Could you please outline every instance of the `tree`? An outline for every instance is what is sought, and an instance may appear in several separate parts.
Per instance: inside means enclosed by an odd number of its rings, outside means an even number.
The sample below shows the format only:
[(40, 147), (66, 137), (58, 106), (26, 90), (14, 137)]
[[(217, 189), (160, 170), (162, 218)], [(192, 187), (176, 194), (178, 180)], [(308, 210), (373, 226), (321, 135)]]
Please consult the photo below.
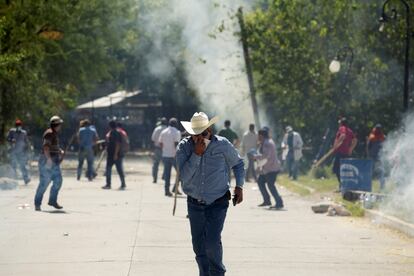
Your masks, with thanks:
[(2, 65), (0, 69), (0, 112), (1, 130), (4, 138), (5, 128), (16, 116), (42, 124), (52, 113), (61, 113), (65, 110), (75, 106), (80, 93), (87, 93), (98, 83), (104, 80), (113, 78), (122, 67), (114, 54), (122, 45), (128, 30), (123, 28), (126, 20), (132, 17), (135, 11), (133, 1), (109, 1), (101, 0), (81, 1), (59, 0), (52, 1), (26, 0), (24, 1), (7, 1), (0, 4), (0, 61)]
[[(247, 17), (246, 21), (258, 93), (269, 117), (273, 119), (275, 127), (281, 132), (283, 126), (290, 124), (303, 133), (306, 141), (316, 151), (326, 127), (336, 128), (336, 118), (340, 115), (348, 116), (362, 143), (369, 130), (376, 122), (381, 122), (389, 131), (399, 124), (402, 102), (396, 99), (396, 94), (392, 91), (401, 91), (402, 83), (402, 58), (403, 42), (402, 21), (394, 28), (388, 29), (385, 36), (377, 31), (382, 1), (364, 1), (298, 0), (299, 1), (277, 0), (275, 1), (262, 1)], [(348, 46), (354, 48), (355, 58), (349, 75), (346, 79), (344, 70), (335, 75), (328, 72), (328, 65), (341, 47)], [(346, 68), (346, 61), (341, 64)]]

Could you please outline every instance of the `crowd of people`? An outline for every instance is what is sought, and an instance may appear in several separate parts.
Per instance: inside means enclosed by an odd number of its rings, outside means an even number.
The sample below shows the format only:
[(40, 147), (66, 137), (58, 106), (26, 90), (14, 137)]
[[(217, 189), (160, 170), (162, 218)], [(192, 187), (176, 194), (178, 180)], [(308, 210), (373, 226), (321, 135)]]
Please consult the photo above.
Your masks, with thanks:
[[(257, 182), (264, 201), (258, 206), (271, 206), (270, 194), (274, 197), (275, 204), (272, 208), (279, 209), (283, 208), (283, 202), (278, 192), (275, 184), (279, 173), (284, 170), (292, 180), (298, 180), (299, 164), (302, 157), (303, 141), (301, 135), (290, 126), (285, 126), (285, 132), (280, 143), (281, 155), (277, 153), (277, 146), (272, 137), (270, 129), (265, 126), (257, 132), (254, 124), (250, 124), (248, 129), (240, 138), (236, 131), (232, 129), (230, 120), (225, 120), (223, 129), (219, 130), (217, 135), (226, 138), (239, 152), (245, 162), (246, 172), (244, 176), (246, 182)], [(158, 182), (159, 166), (162, 161), (163, 166), (162, 179), (164, 183), (164, 196), (172, 196), (174, 192), (181, 195), (180, 190), (172, 184), (180, 181), (171, 181), (172, 168), (177, 171), (176, 157), (178, 143), (189, 134), (185, 129), (181, 132), (177, 118), (168, 119), (163, 117), (158, 122), (151, 136), (153, 144), (153, 159), (152, 172), (153, 184)], [(35, 201), (36, 210), (40, 210), (43, 194), (50, 182), (53, 182), (50, 196), (49, 205), (61, 208), (57, 201), (57, 197), (62, 181), (60, 165), (65, 153), (60, 147), (59, 134), (63, 121), (57, 116), (53, 116), (50, 120), (50, 127), (44, 132), (39, 162), (39, 169), (40, 181)], [(105, 170), (106, 182), (102, 189), (111, 189), (112, 168), (115, 164), (121, 183), (120, 189), (126, 188), (123, 160), (129, 147), (128, 134), (119, 122), (109, 121), (109, 130), (105, 136), (106, 149), (101, 156), (106, 153), (106, 166)], [(78, 156), (77, 179), (81, 180), (85, 159), (87, 164), (85, 176), (91, 182), (97, 175), (94, 167), (96, 153), (96, 146), (99, 140), (98, 132), (95, 127), (89, 120), (80, 120), (79, 127), (74, 137), (79, 146)], [(14, 126), (8, 133), (10, 163), (16, 175), (19, 169), (25, 184), (30, 183), (30, 174), (27, 166), (29, 155), (30, 142), (22, 121), (17, 119)], [(341, 118), (338, 123), (339, 127), (331, 151), (334, 157), (333, 166), (333, 172), (337, 176), (339, 185), (338, 190), (341, 191), (340, 166), (340, 159), (351, 157), (357, 142), (356, 136), (345, 118)], [(373, 172), (379, 178), (381, 190), (385, 187), (385, 172), (379, 154), (385, 139), (381, 124), (377, 124), (367, 138), (367, 144), (366, 155), (374, 162)]]
[[(48, 127), (42, 136), (42, 142), (38, 160), (39, 176), (39, 183), (37, 187), (34, 200), (35, 210), (40, 212), (44, 194), (51, 183), (48, 205), (58, 209), (64, 208), (58, 202), (58, 196), (63, 181), (61, 169), (61, 164), (65, 156), (68, 146), (73, 143), (77, 143), (79, 148), (78, 153), (77, 180), (81, 179), (83, 172), (83, 166), (86, 158), (87, 166), (85, 176), (91, 182), (97, 175), (94, 167), (99, 137), (96, 128), (87, 118), (79, 122), (79, 128), (69, 141), (66, 149), (62, 149), (59, 137), (62, 129), (63, 121), (60, 117), (55, 115), (50, 118)], [(123, 161), (126, 153), (129, 149), (129, 141), (128, 134), (119, 122), (114, 121), (110, 121), (108, 125), (109, 129), (105, 136), (105, 149), (102, 153), (102, 159), (106, 153), (106, 168), (105, 170), (106, 184), (101, 188), (106, 189), (111, 189), (111, 175), (113, 164), (115, 166), (121, 181), (120, 190), (126, 189)], [(26, 185), (31, 181), (28, 168), (29, 154), (31, 145), (26, 132), (23, 128), (23, 122), (18, 119), (15, 122), (15, 127), (9, 130), (7, 137), (11, 165), (16, 179), (18, 175), (18, 169), (20, 169), (24, 182)]]
[[(271, 208), (279, 210), (284, 208), (282, 199), (276, 188), (276, 182), (277, 176), (282, 169), (282, 163), (278, 157), (276, 145), (271, 136), (269, 128), (265, 127), (256, 132), (255, 125), (250, 123), (248, 130), (243, 134), (241, 140), (235, 130), (231, 129), (231, 120), (224, 120), (224, 128), (218, 131), (217, 137), (224, 137), (235, 148), (239, 151), (246, 164), (246, 172), (244, 176), (246, 182), (257, 182), (261, 193), (263, 197), (263, 202), (258, 206), (271, 206), (271, 201), (269, 193), (274, 197), (275, 203)], [(183, 138), (191, 135), (185, 128), (183, 132), (180, 132), (177, 120), (173, 117), (169, 121), (165, 118), (161, 118), (152, 133), (153, 151), (153, 165), (152, 169), (153, 183), (157, 183), (158, 177), (158, 170), (161, 159), (164, 165), (164, 170), (161, 177), (164, 181), (166, 196), (172, 196), (174, 191), (170, 191), (170, 178), (172, 167), (177, 171), (176, 163), (177, 145)], [(292, 127), (287, 126), (285, 135), (282, 144), (283, 153), (287, 171), (292, 179), (296, 180), (298, 175), (298, 163), (302, 155), (303, 142), (299, 133), (294, 131)], [(230, 182), (231, 180), (231, 170), (228, 171)], [(211, 132), (215, 133), (213, 127)], [(178, 190), (177, 194), (181, 194)]]
[[(163, 166), (162, 179), (164, 183), (164, 195), (170, 198), (174, 193), (181, 194), (178, 183), (181, 183), (182, 189), (187, 196), (188, 217), (190, 222), (193, 248), (201, 275), (217, 274), (224, 275), (225, 267), (222, 261), (223, 248), (221, 242), (221, 235), (230, 199), (235, 206), (243, 201), (243, 187), (245, 182), (256, 182), (263, 200), (258, 206), (278, 210), (284, 209), (285, 204), (276, 186), (277, 175), (284, 169), (292, 180), (297, 180), (299, 173), (299, 163), (302, 157), (303, 141), (301, 135), (290, 126), (285, 126), (285, 132), (281, 141), (281, 155), (277, 151), (277, 147), (269, 127), (263, 127), (256, 131), (255, 124), (251, 124), (240, 140), (238, 134), (232, 129), (230, 120), (224, 121), (224, 128), (215, 135), (214, 125), (219, 121), (218, 116), (210, 119), (204, 112), (194, 113), (190, 121), (180, 121), (184, 131), (180, 132), (180, 124), (176, 118), (161, 118), (152, 133), (153, 151), (152, 179), (154, 184), (158, 182), (159, 166), (162, 160)], [(64, 208), (58, 202), (58, 197), (63, 181), (60, 162), (65, 158), (66, 149), (61, 148), (59, 137), (64, 121), (58, 116), (52, 116), (49, 121), (49, 126), (43, 134), (41, 150), (38, 161), (39, 173), (39, 181), (34, 200), (36, 212), (41, 210), (44, 193), (52, 182), (48, 204), (57, 209)], [(105, 171), (106, 183), (102, 188), (106, 190), (112, 188), (112, 168), (115, 164), (120, 180), (120, 189), (124, 190), (126, 185), (123, 161), (129, 149), (129, 139), (126, 131), (119, 122), (113, 120), (108, 123), (109, 130), (104, 139), (105, 148), (98, 163), (106, 156), (106, 167)], [(97, 175), (95, 165), (96, 148), (100, 142), (98, 133), (95, 127), (88, 119), (80, 121), (78, 129), (68, 144), (73, 143), (75, 139), (79, 145), (78, 156), (77, 181), (82, 178), (85, 158), (87, 165), (85, 176), (91, 182)], [(6, 138), (10, 146), (10, 161), (17, 178), (17, 169), (20, 169), (25, 184), (30, 183), (30, 175), (26, 167), (28, 159), (27, 154), (30, 143), (22, 121), (18, 119)], [(334, 156), (333, 172), (337, 175), (341, 190), (340, 159), (351, 157), (357, 142), (356, 136), (348, 124), (346, 118), (341, 118), (335, 140), (330, 151)], [(380, 159), (380, 151), (385, 138), (381, 125), (377, 124), (367, 138), (367, 156), (375, 162), (374, 171), (378, 174), (382, 189), (385, 184), (383, 166)], [(171, 174), (173, 167), (176, 171), (176, 178), (171, 190)], [(235, 183), (233, 193), (229, 192), (233, 176)]]

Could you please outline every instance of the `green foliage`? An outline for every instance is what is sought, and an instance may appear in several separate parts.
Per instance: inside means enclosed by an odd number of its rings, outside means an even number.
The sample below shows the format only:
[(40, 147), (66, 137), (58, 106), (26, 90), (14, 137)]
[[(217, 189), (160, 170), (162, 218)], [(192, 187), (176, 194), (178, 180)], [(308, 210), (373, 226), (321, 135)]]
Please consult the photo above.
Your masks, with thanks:
[[(302, 0), (293, 1), (285, 0), (262, 1), (254, 11), (247, 15), (246, 23), (258, 93), (269, 117), (276, 131), (289, 124), (302, 133), (307, 146), (311, 146), (316, 154), (324, 131), (328, 127), (336, 129), (336, 119), (341, 115), (347, 116), (359, 137), (360, 143), (359, 153), (363, 154), (363, 144), (370, 129), (375, 123), (381, 122), (388, 132), (398, 125), (402, 109), (404, 30), (403, 15), (394, 24), (388, 23), (385, 33), (378, 32), (380, 14), (383, 1), (360, 1)], [(330, 62), (345, 45), (351, 47), (354, 53), (353, 65), (349, 69), (350, 54), (341, 62), (342, 68), (338, 74), (331, 74), (328, 69)], [(404, 15), (404, 10), (396, 2), (395, 7)]]
[(356, 217), (364, 217), (365, 213), (365, 210), (361, 203), (359, 201), (353, 202), (347, 201), (342, 199), (342, 197), (338, 196), (336, 200), (338, 202), (344, 205), (344, 206), (351, 214), (351, 216)]
[(121, 47), (126, 36), (123, 22), (120, 18), (126, 19), (133, 17), (132, 1), (112, 1), (98, 0), (82, 1), (60, 0), (51, 1), (28, 0), (24, 1), (7, 1), (0, 4), (0, 103), (1, 108), (0, 117), (3, 134), (6, 124), (11, 122), (17, 116), (41, 124), (53, 113), (61, 113), (77, 104), (76, 100), (80, 93), (87, 93), (98, 83), (104, 80), (113, 78), (122, 67), (121, 63), (117, 61), (114, 52)]
[(312, 172), (312, 177), (316, 178), (317, 179), (323, 179), (331, 177), (329, 171), (331, 168), (323, 166), (320, 166), (310, 171)]

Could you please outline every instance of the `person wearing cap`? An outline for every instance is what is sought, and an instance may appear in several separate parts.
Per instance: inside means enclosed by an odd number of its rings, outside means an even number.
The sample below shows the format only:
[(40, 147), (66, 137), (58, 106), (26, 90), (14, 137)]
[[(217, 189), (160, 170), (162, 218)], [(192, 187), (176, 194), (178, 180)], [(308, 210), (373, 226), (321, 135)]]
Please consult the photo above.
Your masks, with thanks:
[(51, 181), (53, 183), (50, 192), (48, 204), (56, 209), (60, 209), (64, 208), (57, 202), (59, 191), (62, 185), (62, 177), (60, 165), (64, 152), (60, 147), (58, 134), (61, 130), (63, 120), (58, 116), (53, 116), (50, 120), (50, 127), (44, 132), (42, 150), (38, 163), (39, 163), (39, 184), (36, 191), (35, 200), (35, 211), (41, 211), (41, 207), (43, 196)]
[(94, 166), (94, 150), (93, 148), (99, 138), (95, 128), (93, 127), (88, 119), (86, 119), (81, 121), (79, 130), (77, 134), (79, 145), (78, 161), (77, 176), (77, 180), (80, 180), (82, 172), (84, 161), (86, 157), (87, 163), (87, 177), (89, 181), (92, 181), (95, 175)]
[(303, 141), (299, 133), (293, 130), (292, 126), (287, 126), (285, 129), (286, 132), (284, 136), (282, 144), (282, 148), (286, 153), (286, 163), (290, 179), (297, 180), (298, 170), (298, 162), (302, 157), (302, 153)]
[(187, 197), (188, 216), (190, 223), (193, 249), (198, 266), (200, 275), (224, 275), (226, 271), (223, 261), (223, 250), (221, 236), (231, 195), (229, 177), (229, 167), (233, 170), (236, 181), (233, 204), (239, 204), (243, 201), (244, 166), (243, 160), (231, 142), (225, 138), (217, 135), (213, 135), (211, 126), (218, 121), (218, 117), (214, 117), (210, 121), (206, 113), (200, 112), (194, 114), (190, 121), (182, 121), (181, 123), (190, 136), (183, 139), (177, 147), (177, 165), (183, 190)]
[(367, 139), (367, 155), (369, 159), (373, 160), (373, 164), (374, 168), (373, 170), (378, 176), (381, 190), (385, 189), (385, 169), (380, 157), (380, 153), (384, 142), (385, 141), (385, 137), (382, 126), (381, 124), (377, 124), (371, 131)]
[(160, 162), (162, 159), (162, 150), (160, 146), (159, 139), (160, 135), (163, 130), (167, 128), (168, 122), (167, 120), (164, 116), (160, 121), (158, 126), (154, 129), (152, 134), (151, 139), (153, 143), (153, 162), (152, 171), (153, 183), (157, 183), (158, 177), (158, 171)]
[[(162, 151), (162, 157), (164, 168), (163, 176), (165, 183), (165, 196), (172, 196), (172, 193), (170, 191), (170, 185), (171, 173), (172, 167), (176, 168), (176, 148), (181, 139), (181, 134), (178, 128), (178, 122), (176, 118), (171, 118), (169, 121), (169, 126), (160, 133), (159, 140), (159, 144)], [(181, 194), (181, 193), (177, 191), (177, 194)]]
[(14, 171), (16, 177), (17, 179), (17, 167), (19, 167), (23, 177), (24, 183), (27, 185), (30, 181), (29, 173), (27, 169), (28, 155), (28, 151), (30, 146), (28, 138), (27, 133), (22, 127), (23, 123), (19, 118), (15, 122), (15, 128), (11, 128), (8, 133), (7, 137), (7, 141), (10, 147), (10, 155), (11, 165)]
[(114, 164), (120, 178), (121, 183), (120, 190), (124, 190), (126, 187), (125, 180), (125, 176), (123, 166), (123, 162), (124, 154), (121, 149), (122, 145), (122, 136), (121, 132), (117, 130), (117, 122), (113, 120), (109, 122), (110, 131), (106, 135), (107, 149), (106, 172), (106, 185), (101, 188), (104, 189), (111, 189), (111, 184), (112, 168)]
[(262, 207), (269, 206), (271, 205), (271, 201), (269, 193), (267, 190), (268, 189), (274, 198), (275, 202), (275, 206), (271, 207), (271, 209), (280, 210), (284, 208), (284, 204), (282, 198), (278, 192), (275, 184), (277, 176), (280, 171), (280, 163), (277, 157), (276, 146), (272, 138), (270, 138), (269, 132), (269, 128), (263, 128), (258, 132), (259, 138), (259, 148), (258, 153), (254, 157), (257, 162), (258, 186), (263, 198), (263, 202), (257, 206)]
[(337, 177), (339, 183), (339, 187), (338, 191), (341, 191), (340, 168), (340, 160), (344, 158), (349, 158), (357, 144), (357, 139), (351, 128), (349, 126), (346, 118), (343, 117), (338, 121), (339, 127), (338, 131), (337, 131), (335, 140), (333, 145), (332, 150), (334, 154), (334, 158), (333, 171)]

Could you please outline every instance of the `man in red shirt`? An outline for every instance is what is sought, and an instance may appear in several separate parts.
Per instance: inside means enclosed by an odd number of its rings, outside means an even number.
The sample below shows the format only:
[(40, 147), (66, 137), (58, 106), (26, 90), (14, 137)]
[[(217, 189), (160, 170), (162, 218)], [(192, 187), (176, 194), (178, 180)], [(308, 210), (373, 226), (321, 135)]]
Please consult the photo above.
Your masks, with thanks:
[(333, 147), (333, 151), (335, 155), (334, 163), (333, 167), (333, 171), (336, 175), (339, 182), (339, 190), (341, 189), (340, 174), (340, 160), (343, 158), (349, 158), (351, 155), (354, 149), (357, 144), (357, 139), (353, 132), (349, 127), (346, 118), (342, 118), (338, 121), (339, 125), (339, 129), (338, 129)]

